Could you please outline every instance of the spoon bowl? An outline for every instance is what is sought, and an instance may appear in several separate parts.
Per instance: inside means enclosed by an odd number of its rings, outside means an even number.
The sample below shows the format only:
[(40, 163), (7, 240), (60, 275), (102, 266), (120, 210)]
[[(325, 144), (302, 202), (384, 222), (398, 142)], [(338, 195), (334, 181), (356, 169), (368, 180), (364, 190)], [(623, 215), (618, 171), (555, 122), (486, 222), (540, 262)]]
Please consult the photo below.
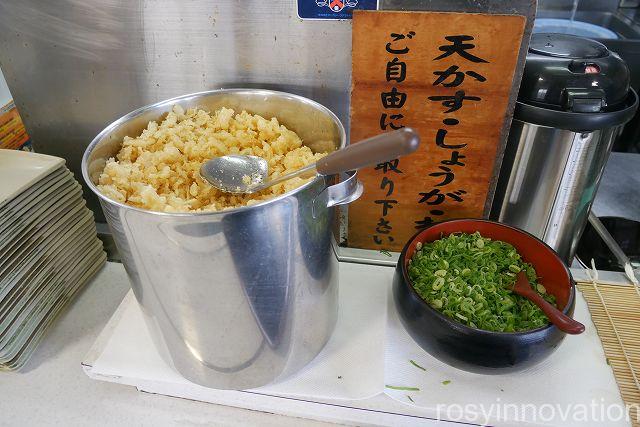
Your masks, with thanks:
[(564, 313), (541, 297), (537, 292), (533, 290), (524, 272), (520, 271), (517, 275), (515, 284), (513, 288), (514, 293), (528, 299), (540, 308), (545, 314), (551, 323), (555, 325), (559, 329), (564, 332), (570, 334), (579, 334), (585, 331), (585, 326), (581, 323), (564, 314)]
[(259, 185), (268, 180), (268, 163), (263, 157), (248, 155), (226, 155), (212, 159), (202, 164), (200, 174), (215, 187), (231, 193), (253, 193)]

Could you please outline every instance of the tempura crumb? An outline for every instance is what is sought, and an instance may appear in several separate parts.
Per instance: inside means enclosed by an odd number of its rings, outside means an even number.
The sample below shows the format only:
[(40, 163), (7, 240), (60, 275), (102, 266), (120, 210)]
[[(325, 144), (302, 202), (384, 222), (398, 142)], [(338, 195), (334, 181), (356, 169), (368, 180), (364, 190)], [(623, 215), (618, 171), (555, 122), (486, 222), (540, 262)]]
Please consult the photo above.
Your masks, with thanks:
[[(295, 178), (250, 195), (225, 193), (213, 187), (201, 177), (199, 171), (202, 163), (212, 158), (229, 154), (253, 155), (262, 157), (268, 162), (270, 179), (285, 174), (317, 161), (328, 153), (313, 153), (309, 147), (303, 145), (298, 135), (279, 123), (276, 118), (267, 119), (243, 111), (237, 115), (233, 109), (222, 108), (212, 113), (199, 109), (184, 110), (176, 105), (160, 123), (151, 121), (139, 137), (125, 137), (121, 149), (115, 158), (110, 158), (99, 178), (98, 189), (106, 196), (122, 203), (149, 210), (171, 212), (217, 211), (251, 205), (285, 193), (302, 185), (311, 179)], [(247, 176), (242, 178), (245, 184), (252, 182), (252, 177)]]

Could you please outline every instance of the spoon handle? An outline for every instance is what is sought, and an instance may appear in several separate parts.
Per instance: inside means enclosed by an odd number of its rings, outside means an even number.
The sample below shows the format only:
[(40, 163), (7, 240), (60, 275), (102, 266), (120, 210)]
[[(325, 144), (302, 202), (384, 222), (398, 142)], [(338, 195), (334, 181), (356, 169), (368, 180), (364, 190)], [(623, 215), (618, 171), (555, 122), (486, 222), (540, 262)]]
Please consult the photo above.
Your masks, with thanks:
[(323, 175), (330, 175), (357, 169), (382, 163), (413, 152), (418, 148), (420, 141), (418, 134), (413, 130), (407, 127), (372, 137), (351, 145), (341, 150), (336, 151), (328, 155), (317, 162), (316, 167), (317, 171)]
[(308, 165), (289, 173), (280, 176), (272, 179), (266, 180), (261, 184), (255, 186), (251, 189), (250, 193), (257, 192), (274, 185), (302, 175), (311, 174), (316, 172), (316, 163), (312, 163)]
[(540, 295), (531, 290), (531, 294), (527, 296), (528, 299), (538, 306), (558, 329), (569, 334), (579, 334), (584, 332), (585, 328), (583, 324), (566, 315), (541, 297)]

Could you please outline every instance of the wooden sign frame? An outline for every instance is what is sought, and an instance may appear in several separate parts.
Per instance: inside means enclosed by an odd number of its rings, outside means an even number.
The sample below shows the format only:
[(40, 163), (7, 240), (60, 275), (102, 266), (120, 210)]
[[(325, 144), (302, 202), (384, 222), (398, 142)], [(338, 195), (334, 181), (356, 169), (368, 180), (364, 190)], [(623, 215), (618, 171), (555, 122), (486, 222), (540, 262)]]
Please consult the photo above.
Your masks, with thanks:
[[(520, 42), (519, 46), (516, 46), (518, 54), (512, 61), (515, 61), (515, 65), (511, 64), (512, 71), (511, 86), (506, 88), (507, 90), (508, 98), (505, 105), (502, 106), (503, 116), (503, 120), (498, 125), (496, 130), (498, 142), (494, 148), (494, 152), (490, 153), (493, 164), (489, 170), (485, 172), (485, 174), (489, 181), (487, 188), (486, 197), (482, 201), (482, 206), (475, 210), (481, 214), (476, 216), (482, 216), (486, 217), (489, 213), (493, 196), (495, 189), (496, 180), (499, 173), (500, 165), (509, 128), (517, 94), (517, 92), (522, 74), (526, 52), (533, 22), (533, 18), (535, 13), (535, 1), (519, 1), (513, 2), (507, 7), (502, 1), (496, 1), (492, 8), (492, 12), (502, 15), (510, 15), (510, 17), (501, 16), (501, 22), (509, 22), (511, 26), (516, 25), (517, 27), (520, 21), (521, 33), (517, 33)], [(367, 133), (376, 132), (372, 134), (383, 132), (380, 130), (373, 129), (370, 124), (368, 129), (355, 123), (357, 119), (367, 116), (370, 113), (365, 112), (364, 115), (358, 112), (358, 108), (362, 109), (362, 99), (358, 99), (359, 84), (364, 83), (356, 80), (365, 73), (364, 81), (368, 78), (371, 82), (374, 79), (366, 76), (367, 67), (366, 62), (371, 58), (364, 58), (365, 66), (364, 68), (365, 72), (363, 73), (362, 64), (357, 64), (360, 66), (358, 73), (354, 73), (354, 88), (356, 88), (353, 95), (357, 99), (352, 99), (352, 106), (351, 111), (357, 117), (352, 117), (351, 134), (351, 139), (354, 140), (373, 135)], [(383, 252), (382, 257), (378, 255), (374, 255), (372, 250), (364, 250), (359, 258), (368, 258), (369, 261), (379, 263), (392, 263), (396, 257), (392, 256), (390, 260), (385, 251), (390, 249), (397, 251), (403, 246), (409, 236), (403, 236), (400, 242), (396, 242), (395, 244), (379, 245), (379, 248), (374, 245), (369, 245), (369, 249), (378, 249), (374, 252)], [(344, 230), (343, 226), (342, 241), (343, 239), (342, 245), (347, 247), (339, 248), (339, 257), (346, 258), (358, 258), (357, 253), (359, 250), (353, 248), (358, 246), (362, 248), (368, 246), (362, 244), (362, 239), (353, 238), (354, 235), (349, 236), (348, 232), (353, 230)], [(453, 16), (458, 23), (473, 19), (479, 20), (481, 26), (483, 22), (490, 22), (486, 20), (491, 18), (491, 14), (486, 14), (486, 10), (478, 7), (472, 8), (466, 11), (484, 13), (484, 16), (472, 15), (446, 15), (449, 17)], [(374, 14), (385, 13), (383, 12), (357, 12), (354, 16), (354, 28), (358, 31), (362, 31), (362, 28), (358, 29), (358, 15), (363, 14)], [(471, 72), (466, 75), (472, 82), (483, 78), (482, 73), (474, 73), (472, 69)], [(446, 81), (450, 84), (453, 83), (453, 80), (457, 80), (459, 73), (455, 73), (455, 71), (463, 71), (460, 69), (454, 69), (454, 73), (448, 73), (447, 78), (450, 79)], [(414, 14), (408, 13), (406, 14), (412, 17), (407, 21), (407, 18), (401, 18), (399, 22), (412, 22), (412, 18), (419, 18), (420, 14)], [(414, 35), (410, 33), (410, 29), (408, 29), (405, 34), (400, 35), (399, 32), (397, 37), (399, 40), (403, 35), (406, 41), (410, 41), (410, 37)], [(376, 23), (374, 18), (373, 24), (383, 27), (387, 20), (380, 21)], [(358, 58), (359, 52), (354, 52), (354, 61), (363, 61), (363, 58)], [(431, 52), (418, 52), (419, 55), (433, 56)], [(351, 215), (347, 212), (347, 219), (349, 216), (353, 227), (353, 223), (355, 215)], [(445, 176), (444, 169), (451, 169), (445, 165), (441, 165), (440, 170), (444, 167), (443, 172), (439, 174)], [(514, 32), (512, 30), (511, 35), (511, 43), (514, 44), (517, 40), (513, 37)], [(423, 144), (429, 144), (433, 145), (433, 141), (423, 139)], [(384, 2), (383, 7), (393, 6), (392, 2)], [(507, 14), (500, 14), (501, 9), (509, 9)], [(396, 17), (399, 15), (398, 13), (392, 13), (387, 16)], [(390, 58), (390, 62), (394, 61), (398, 61), (392, 53), (391, 56), (395, 58)], [(385, 190), (388, 190), (393, 184), (390, 185), (384, 184)], [(390, 91), (384, 92), (392, 96), (393, 87)], [(365, 117), (370, 123), (373, 117)], [(369, 97), (368, 99), (371, 99), (371, 94), (367, 94), (364, 98)], [(365, 180), (367, 179), (365, 171), (362, 175)], [(375, 65), (379, 71), (380, 68), (380, 63)], [(400, 52), (396, 46), (394, 52), (396, 53)], [(449, 159), (445, 162), (451, 163), (453, 159)], [(453, 120), (449, 119), (447, 123), (453, 123)], [(402, 71), (398, 71), (396, 66), (395, 73), (399, 73)], [(495, 79), (496, 75), (492, 75), (491, 78)], [(351, 207), (350, 210), (352, 209), (357, 210), (358, 208)], [(365, 185), (372, 183), (365, 181)], [(376, 60), (371, 60), (373, 65)], [(362, 213), (360, 213), (360, 218), (363, 218)], [(400, 75), (396, 75), (396, 81)], [(416, 85), (415, 79), (412, 85)], [(370, 84), (365, 81), (364, 85)], [(490, 68), (486, 67), (483, 69), (487, 70)], [(390, 125), (392, 123), (385, 123), (386, 125)], [(387, 208), (391, 208), (394, 206), (387, 206)], [(387, 28), (381, 31), (386, 32)], [(366, 34), (371, 34), (372, 30)], [(403, 4), (410, 3), (405, 1)], [(393, 42), (390, 38), (389, 43)], [(393, 113), (395, 111), (392, 110), (389, 112)], [(432, 2), (430, 6), (434, 6)], [(459, 8), (456, 12), (460, 12)], [(445, 16), (441, 16), (438, 18), (442, 18)], [(468, 26), (466, 28), (474, 28)], [(386, 36), (390, 36), (390, 34), (386, 34)], [(375, 42), (379, 42), (377, 38)], [(424, 185), (423, 181), (420, 185)], [(390, 78), (387, 75), (387, 80)], [(405, 230), (405, 235), (408, 233)], [(370, 37), (373, 39), (376, 37)], [(419, 37), (419, 35), (414, 36)], [(412, 126), (412, 124), (407, 125)]]

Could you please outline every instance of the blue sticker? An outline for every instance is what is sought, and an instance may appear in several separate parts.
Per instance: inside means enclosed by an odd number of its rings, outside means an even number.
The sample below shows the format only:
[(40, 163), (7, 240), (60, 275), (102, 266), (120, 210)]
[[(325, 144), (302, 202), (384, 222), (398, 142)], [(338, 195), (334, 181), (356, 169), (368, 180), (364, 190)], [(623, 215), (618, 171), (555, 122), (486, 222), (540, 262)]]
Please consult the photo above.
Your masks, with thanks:
[(354, 10), (377, 10), (378, 6), (378, 0), (297, 0), (298, 16), (302, 19), (339, 19), (337, 20), (351, 19)]

